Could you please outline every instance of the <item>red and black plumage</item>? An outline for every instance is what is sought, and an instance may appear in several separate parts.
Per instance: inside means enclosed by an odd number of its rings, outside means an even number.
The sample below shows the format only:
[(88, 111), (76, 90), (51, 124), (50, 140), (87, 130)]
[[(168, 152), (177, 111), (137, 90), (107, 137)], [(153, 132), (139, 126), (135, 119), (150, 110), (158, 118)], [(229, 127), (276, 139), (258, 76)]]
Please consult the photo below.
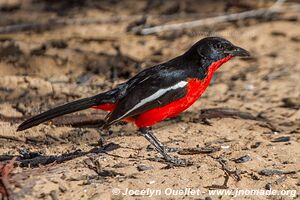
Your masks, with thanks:
[(202, 94), (208, 86), (212, 77), (214, 72), (224, 63), (235, 56), (250, 56), (247, 51), (234, 45), (225, 39), (217, 37), (209, 37), (201, 40), (196, 43), (185, 53), (167, 62), (146, 69), (124, 83), (119, 85), (114, 89), (91, 97), (75, 101), (49, 110), (29, 119), (21, 124), (18, 128), (19, 131), (29, 128), (56, 117), (62, 115), (93, 107), (94, 108), (109, 111), (105, 126), (109, 126), (114, 123), (121, 120), (131, 121), (137, 125), (144, 135), (168, 161), (176, 162), (175, 160), (168, 156), (163, 146), (147, 127), (167, 118), (175, 116), (190, 107)]

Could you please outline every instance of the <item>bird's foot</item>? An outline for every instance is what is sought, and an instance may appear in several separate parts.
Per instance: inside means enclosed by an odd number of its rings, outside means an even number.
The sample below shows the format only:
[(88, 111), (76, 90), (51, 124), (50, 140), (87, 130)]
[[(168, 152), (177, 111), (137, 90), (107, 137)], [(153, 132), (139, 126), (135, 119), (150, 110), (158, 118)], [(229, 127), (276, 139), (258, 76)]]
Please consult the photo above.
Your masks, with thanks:
[[(177, 153), (181, 151), (182, 149), (183, 148), (176, 147), (172, 147), (160, 146), (163, 150), (164, 152), (169, 153)], [(156, 148), (151, 145), (150, 145), (146, 148), (149, 150), (156, 150), (154, 149)]]
[(189, 166), (193, 164), (192, 160), (185, 159), (181, 159), (168, 156), (168, 157), (165, 158), (166, 161), (172, 166)]
[(167, 168), (174, 167), (184, 167), (189, 166), (193, 164), (192, 160), (182, 159), (176, 158), (169, 156), (165, 157), (161, 157), (149, 158), (149, 160), (157, 162), (165, 163), (169, 164), (167, 166)]
[(179, 152), (181, 149), (182, 148), (174, 147), (164, 147), (164, 150), (169, 153)]

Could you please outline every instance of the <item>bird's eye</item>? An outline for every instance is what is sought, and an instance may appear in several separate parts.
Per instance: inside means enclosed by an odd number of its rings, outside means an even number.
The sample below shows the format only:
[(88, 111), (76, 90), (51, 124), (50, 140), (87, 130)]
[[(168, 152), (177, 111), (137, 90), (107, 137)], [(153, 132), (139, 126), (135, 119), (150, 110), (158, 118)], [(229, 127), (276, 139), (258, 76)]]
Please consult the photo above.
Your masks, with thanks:
[(222, 43), (218, 43), (214, 45), (215, 48), (219, 50), (224, 50), (225, 49), (224, 45), (220, 44)]

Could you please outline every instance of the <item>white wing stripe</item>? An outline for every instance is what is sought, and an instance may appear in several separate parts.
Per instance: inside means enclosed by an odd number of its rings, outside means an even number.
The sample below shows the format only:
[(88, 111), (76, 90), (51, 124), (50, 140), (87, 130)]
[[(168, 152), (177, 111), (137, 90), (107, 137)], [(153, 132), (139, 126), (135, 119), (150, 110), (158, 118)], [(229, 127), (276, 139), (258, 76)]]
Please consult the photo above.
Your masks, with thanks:
[(181, 81), (176, 84), (170, 87), (166, 88), (160, 89), (150, 96), (144, 99), (143, 99), (131, 109), (128, 111), (123, 115), (114, 121), (116, 121), (120, 119), (124, 116), (125, 116), (129, 113), (138, 108), (146, 104), (147, 103), (159, 98), (167, 92), (171, 90), (175, 90), (176, 89), (185, 87), (185, 86), (189, 83), (185, 81)]

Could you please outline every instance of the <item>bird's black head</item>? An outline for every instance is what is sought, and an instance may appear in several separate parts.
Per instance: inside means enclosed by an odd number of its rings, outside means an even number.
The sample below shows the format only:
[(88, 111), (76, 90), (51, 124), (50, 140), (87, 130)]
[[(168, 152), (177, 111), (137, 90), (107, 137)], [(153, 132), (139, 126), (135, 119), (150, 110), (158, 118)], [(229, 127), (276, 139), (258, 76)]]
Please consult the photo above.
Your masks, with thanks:
[(186, 52), (186, 54), (191, 55), (194, 57), (212, 61), (217, 61), (222, 59), (228, 56), (238, 56), (243, 57), (250, 56), (249, 52), (242, 48), (234, 45), (232, 43), (225, 39), (218, 37), (208, 37), (199, 41), (192, 46), (189, 51)]

